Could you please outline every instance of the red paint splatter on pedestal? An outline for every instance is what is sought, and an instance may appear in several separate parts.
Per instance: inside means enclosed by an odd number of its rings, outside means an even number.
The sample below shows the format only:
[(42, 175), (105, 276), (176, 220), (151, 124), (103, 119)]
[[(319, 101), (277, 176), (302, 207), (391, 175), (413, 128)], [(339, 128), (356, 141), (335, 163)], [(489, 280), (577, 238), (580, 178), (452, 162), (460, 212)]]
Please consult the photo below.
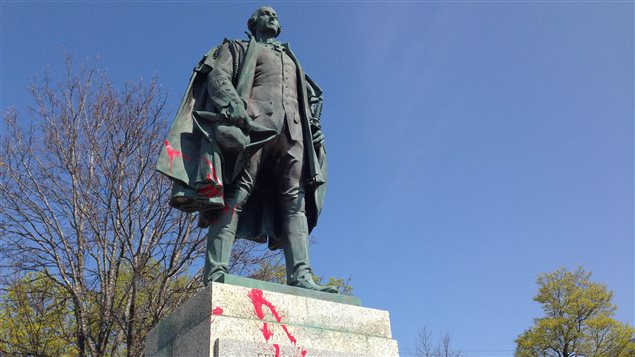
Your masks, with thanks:
[[(265, 312), (263, 310), (263, 306), (266, 306), (284, 331), (289, 341), (295, 345), (297, 344), (297, 340), (288, 330), (287, 326), (282, 323), (282, 316), (277, 311), (273, 304), (264, 298), (262, 290), (256, 289), (252, 289), (248, 294), (254, 308), (254, 312), (258, 319), (263, 320), (265, 316)], [(261, 330), (267, 342), (273, 334), (269, 329), (267, 324), (265, 321), (262, 329)], [(275, 344), (273, 345), (276, 350), (276, 356), (279, 356), (279, 345)], [(300, 353), (302, 357), (306, 357), (307, 351), (302, 349)], [(300, 348), (298, 348), (299, 352)]]
[(223, 310), (221, 307), (217, 307), (212, 310), (212, 315), (217, 315), (213, 317), (212, 318), (210, 323), (214, 323), (216, 316), (222, 315), (224, 311)]
[(291, 334), (290, 334), (286, 326), (287, 325), (281, 324), (282, 329), (283, 329), (287, 336), (291, 343), (292, 342), (295, 346), (297, 341), (296, 338)]
[(174, 158), (182, 158), (186, 160), (189, 160), (189, 158), (181, 153), (181, 152), (173, 148), (170, 144), (168, 140), (165, 140), (164, 143), (167, 153), (169, 161), (170, 172), (172, 172), (172, 167)]
[(268, 328), (268, 324), (265, 322), (263, 326), (260, 330), (261, 330), (264, 337), (267, 342), (268, 342), (271, 337), (273, 336), (273, 332)]
[(278, 344), (273, 344), (275, 351), (275, 357), (279, 357), (280, 355), (280, 348)]
[(262, 310), (263, 305), (268, 307), (271, 312), (279, 324), (281, 322), (282, 318), (278, 313), (275, 307), (272, 303), (268, 301), (264, 298), (262, 290), (257, 289), (253, 289), (249, 292), (248, 296), (251, 300), (254, 306), (254, 310), (257, 317), (261, 320), (263, 319), (265, 315), (263, 309)]

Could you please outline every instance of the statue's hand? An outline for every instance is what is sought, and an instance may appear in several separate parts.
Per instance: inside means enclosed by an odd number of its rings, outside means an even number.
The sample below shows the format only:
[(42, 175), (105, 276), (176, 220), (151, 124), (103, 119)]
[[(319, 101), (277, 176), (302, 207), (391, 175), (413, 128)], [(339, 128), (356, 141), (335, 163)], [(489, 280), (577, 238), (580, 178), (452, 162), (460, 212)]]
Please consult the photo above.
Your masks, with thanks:
[(240, 128), (248, 131), (252, 124), (252, 120), (247, 113), (245, 109), (240, 106), (236, 106), (238, 107), (233, 107), (229, 115), (229, 121), (234, 125)]
[(323, 143), (324, 141), (324, 137), (323, 133), (321, 129), (318, 129), (313, 132), (312, 140), (314, 145), (318, 145)]

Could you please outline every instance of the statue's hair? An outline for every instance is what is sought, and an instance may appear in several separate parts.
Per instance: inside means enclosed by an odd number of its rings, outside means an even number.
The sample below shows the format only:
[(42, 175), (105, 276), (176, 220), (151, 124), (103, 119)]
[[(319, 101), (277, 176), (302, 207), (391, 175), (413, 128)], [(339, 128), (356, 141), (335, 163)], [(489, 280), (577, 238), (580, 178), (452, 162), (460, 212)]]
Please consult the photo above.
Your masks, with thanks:
[[(264, 6), (259, 8), (251, 15), (252, 16), (248, 19), (247, 26), (249, 30), (252, 35), (255, 35), (256, 27), (256, 23), (257, 19), (260, 14), (261, 10), (264, 8), (272, 8), (268, 6)], [(278, 30), (276, 36), (280, 34), (282, 30), (282, 26), (278, 24)]]

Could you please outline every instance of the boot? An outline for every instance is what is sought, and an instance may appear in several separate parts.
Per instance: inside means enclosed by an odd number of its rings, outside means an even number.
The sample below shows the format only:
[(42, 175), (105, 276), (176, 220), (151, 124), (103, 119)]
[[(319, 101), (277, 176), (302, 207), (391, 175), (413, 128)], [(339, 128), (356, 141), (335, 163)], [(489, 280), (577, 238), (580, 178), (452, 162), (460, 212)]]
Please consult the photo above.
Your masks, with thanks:
[(205, 259), (204, 275), (203, 279), (206, 287), (210, 281), (218, 281), (224, 274), (228, 274), (228, 266), (239, 220), (241, 209), (233, 205), (228, 202), (223, 212), (219, 213), (216, 221), (211, 223), (207, 236), (207, 247)]
[(305, 214), (297, 213), (288, 216), (283, 219), (283, 246), (285, 258), (288, 285), (319, 291), (331, 293), (337, 293), (337, 289), (329, 286), (322, 286), (315, 283), (309, 262), (308, 247), (308, 227)]

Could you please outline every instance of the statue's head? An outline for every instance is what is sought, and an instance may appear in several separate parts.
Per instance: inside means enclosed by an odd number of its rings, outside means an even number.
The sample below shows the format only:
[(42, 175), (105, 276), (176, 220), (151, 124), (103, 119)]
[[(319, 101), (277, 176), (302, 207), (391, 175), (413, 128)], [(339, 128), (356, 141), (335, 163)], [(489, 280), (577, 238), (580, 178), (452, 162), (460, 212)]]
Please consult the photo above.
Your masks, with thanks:
[(252, 35), (256, 35), (256, 33), (267, 34), (273, 37), (277, 37), (280, 33), (282, 29), (279, 23), (276, 11), (271, 7), (266, 6), (260, 8), (255, 11), (249, 19), (247, 23), (249, 29)]

